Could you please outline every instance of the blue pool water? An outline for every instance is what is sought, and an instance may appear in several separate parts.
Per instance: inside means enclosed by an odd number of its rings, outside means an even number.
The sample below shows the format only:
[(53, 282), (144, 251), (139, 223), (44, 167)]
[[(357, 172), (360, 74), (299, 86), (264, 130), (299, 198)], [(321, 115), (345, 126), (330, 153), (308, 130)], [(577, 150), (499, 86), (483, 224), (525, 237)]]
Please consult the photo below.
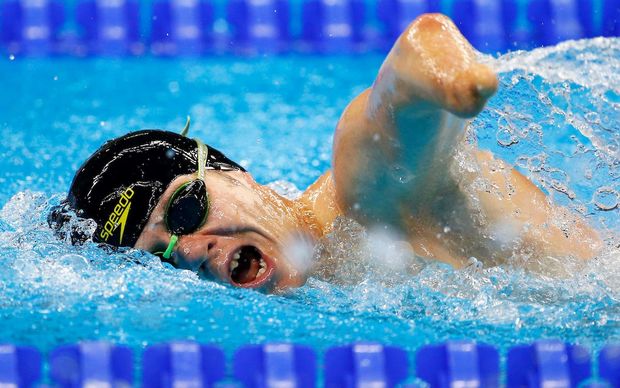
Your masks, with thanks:
[(134, 250), (114, 252), (89, 244), (77, 248), (55, 239), (45, 222), (47, 208), (63, 198), (75, 170), (104, 140), (141, 128), (181, 129), (188, 114), (193, 118), (192, 132), (242, 163), (261, 183), (270, 183), (291, 194), (309, 184), (330, 166), (332, 131), (346, 103), (371, 84), (382, 60), (381, 56), (331, 57), (296, 56), (246, 59), (221, 57), (196, 60), (126, 59), (0, 59), (0, 135), (3, 144), (0, 155), (0, 340), (51, 348), (59, 344), (97, 338), (125, 343), (135, 348), (172, 339), (191, 339), (219, 345), (229, 352), (243, 344), (282, 340), (311, 345), (317, 349), (358, 340), (373, 340), (414, 350), (423, 344), (454, 338), (474, 338), (502, 348), (550, 336), (596, 348), (606, 341), (620, 340), (620, 197), (620, 39), (594, 39), (488, 60), (500, 71), (501, 90), (470, 127), (470, 139), (517, 165), (558, 202), (580, 212), (605, 233), (610, 249), (601, 257), (573, 270), (575, 275), (560, 279), (527, 273), (515, 266), (489, 267), (474, 265), (459, 272), (439, 263), (421, 263), (418, 273), (408, 274), (386, 267), (381, 253), (371, 247), (382, 237), (372, 235), (342, 220), (316, 254), (329, 254), (362, 263), (337, 276), (338, 284), (311, 278), (307, 285), (284, 296), (267, 295), (198, 279), (194, 274), (164, 266), (153, 256)]

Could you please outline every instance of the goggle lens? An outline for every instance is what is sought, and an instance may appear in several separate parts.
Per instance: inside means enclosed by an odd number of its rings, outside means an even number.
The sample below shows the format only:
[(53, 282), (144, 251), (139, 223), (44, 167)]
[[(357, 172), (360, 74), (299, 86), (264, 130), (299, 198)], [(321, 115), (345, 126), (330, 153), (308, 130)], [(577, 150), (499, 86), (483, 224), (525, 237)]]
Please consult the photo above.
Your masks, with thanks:
[(172, 234), (181, 235), (193, 233), (203, 225), (208, 215), (208, 197), (205, 182), (200, 179), (196, 179), (185, 184), (178, 188), (173, 195), (167, 207), (165, 219), (168, 228)]

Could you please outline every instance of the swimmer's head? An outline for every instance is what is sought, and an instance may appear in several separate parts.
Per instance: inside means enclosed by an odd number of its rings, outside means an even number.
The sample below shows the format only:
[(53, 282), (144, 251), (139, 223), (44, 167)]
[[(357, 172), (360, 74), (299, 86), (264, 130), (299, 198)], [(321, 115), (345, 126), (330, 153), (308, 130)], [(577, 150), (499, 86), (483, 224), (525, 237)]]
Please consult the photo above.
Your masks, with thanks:
[[(66, 201), (51, 212), (48, 223), (63, 237), (70, 236), (73, 242), (90, 238), (70, 221), (72, 211), (81, 217), (93, 219), (97, 224), (92, 240), (110, 245), (133, 247), (157, 254), (178, 268), (191, 270), (207, 277), (213, 277), (240, 287), (261, 288), (270, 291), (299, 286), (305, 282), (307, 270), (291, 259), (287, 253), (292, 242), (309, 235), (298, 206), (267, 187), (259, 184), (240, 166), (212, 147), (206, 147), (200, 142), (175, 133), (156, 130), (144, 130), (126, 135), (108, 142), (93, 154), (76, 173)], [(189, 232), (170, 219), (177, 198), (183, 199), (189, 197), (194, 206), (181, 212), (196, 221)], [(195, 196), (194, 188), (202, 193)]]
[[(104, 144), (80, 167), (74, 178), (66, 201), (52, 211), (49, 218), (50, 224), (57, 230), (61, 230), (62, 224), (69, 218), (67, 214), (69, 210), (75, 211), (78, 216), (95, 220), (97, 226), (92, 240), (115, 246), (133, 247), (138, 239), (152, 212), (166, 188), (177, 176), (198, 172), (198, 145), (197, 141), (172, 132), (157, 130), (143, 130), (119, 137)], [(221, 152), (209, 146), (206, 166), (213, 169), (236, 169), (245, 171), (242, 167), (224, 156)], [(71, 237), (72, 241), (79, 241), (85, 237), (76, 229)]]

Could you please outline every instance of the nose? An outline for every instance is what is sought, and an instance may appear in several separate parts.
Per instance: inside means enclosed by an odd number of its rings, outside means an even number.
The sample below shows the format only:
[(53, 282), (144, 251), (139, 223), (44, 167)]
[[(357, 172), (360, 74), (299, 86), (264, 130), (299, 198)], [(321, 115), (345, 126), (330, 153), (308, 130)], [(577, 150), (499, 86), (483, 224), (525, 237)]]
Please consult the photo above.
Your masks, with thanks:
[(223, 244), (216, 236), (180, 236), (173, 257), (175, 264), (178, 268), (190, 270), (194, 272), (209, 271), (213, 275), (224, 280), (225, 274), (222, 269), (226, 260), (226, 252), (221, 248)]

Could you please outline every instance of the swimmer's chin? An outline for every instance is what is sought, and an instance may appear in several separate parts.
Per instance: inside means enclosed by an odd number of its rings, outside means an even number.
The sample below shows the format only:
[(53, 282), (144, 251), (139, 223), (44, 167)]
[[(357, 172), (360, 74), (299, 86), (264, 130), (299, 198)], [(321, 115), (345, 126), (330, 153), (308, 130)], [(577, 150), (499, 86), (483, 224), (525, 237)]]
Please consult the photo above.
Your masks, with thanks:
[(266, 292), (272, 294), (281, 295), (286, 294), (292, 292), (296, 289), (304, 286), (308, 279), (309, 275), (307, 274), (295, 273), (297, 274), (289, 274), (288, 276), (275, 279), (275, 281), (265, 289)]

